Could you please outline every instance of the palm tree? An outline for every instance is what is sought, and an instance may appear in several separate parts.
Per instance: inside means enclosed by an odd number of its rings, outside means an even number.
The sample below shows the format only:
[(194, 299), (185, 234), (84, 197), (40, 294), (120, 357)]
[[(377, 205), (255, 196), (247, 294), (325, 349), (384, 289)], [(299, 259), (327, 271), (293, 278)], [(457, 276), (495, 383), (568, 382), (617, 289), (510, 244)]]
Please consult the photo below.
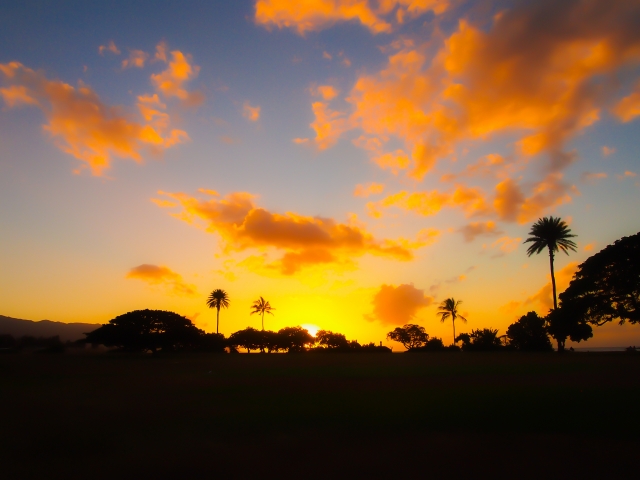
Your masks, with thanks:
[(275, 310), (268, 301), (261, 297), (253, 303), (252, 307), (251, 316), (255, 313), (261, 313), (262, 317), (262, 329), (264, 332), (264, 313), (268, 313), (273, 315), (272, 310)]
[(211, 293), (206, 302), (209, 308), (217, 308), (217, 314), (216, 333), (218, 333), (219, 325), (219, 316), (220, 308), (228, 308), (230, 302), (227, 294), (224, 290), (220, 289), (214, 289)]
[(465, 317), (458, 313), (458, 307), (463, 301), (457, 301), (453, 298), (447, 298), (442, 302), (438, 308), (437, 314), (441, 316), (440, 320), (444, 323), (451, 316), (453, 327), (453, 344), (455, 345), (456, 341), (455, 328), (455, 322), (456, 318), (458, 318), (465, 322), (467, 321)]
[(548, 248), (550, 260), (550, 266), (552, 285), (554, 310), (557, 309), (557, 304), (556, 285), (554, 271), (554, 256), (556, 251), (561, 250), (568, 255), (568, 250), (576, 251), (577, 245), (569, 238), (576, 237), (571, 232), (567, 224), (559, 218), (551, 217), (543, 217), (533, 224), (529, 233), (530, 237), (522, 243), (532, 243), (527, 250), (527, 255), (538, 254), (546, 248)]

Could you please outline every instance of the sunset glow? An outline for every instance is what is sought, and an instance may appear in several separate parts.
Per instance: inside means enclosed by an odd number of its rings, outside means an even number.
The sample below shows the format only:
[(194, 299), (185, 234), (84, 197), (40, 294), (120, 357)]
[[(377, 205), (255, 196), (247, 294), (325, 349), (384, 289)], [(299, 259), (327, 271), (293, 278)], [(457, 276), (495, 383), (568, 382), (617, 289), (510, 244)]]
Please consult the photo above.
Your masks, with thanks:
[[(501, 336), (518, 317), (533, 310), (544, 316), (553, 305), (547, 254), (527, 257), (524, 242), (532, 223), (547, 214), (562, 217), (576, 235), (577, 252), (555, 256), (558, 292), (563, 292), (580, 263), (619, 238), (640, 232), (640, 167), (638, 152), (640, 129), (640, 4), (634, 0), (501, 1), (403, 0), (244, 0), (232, 2), (191, 2), (185, 7), (146, 1), (116, 3), (108, 9), (88, 4), (76, 9), (45, 1), (38, 9), (20, 2), (1, 8), (0, 101), (0, 314), (23, 319), (102, 323), (136, 308), (170, 310), (185, 316), (207, 332), (216, 331), (216, 311), (206, 307), (206, 296), (217, 287), (229, 293), (230, 307), (220, 311), (220, 332), (226, 335), (248, 326), (260, 328), (260, 315), (250, 315), (251, 303), (263, 296), (275, 309), (263, 319), (268, 330), (300, 325), (314, 334), (319, 328), (345, 334), (348, 339), (399, 347), (385, 337), (396, 327), (415, 322), (448, 344), (452, 341), (451, 324), (438, 321), (437, 305), (448, 297), (459, 299), (467, 324), (455, 325), (460, 333), (474, 328), (497, 327)], [(611, 324), (595, 328), (589, 346), (640, 345), (640, 326)]]

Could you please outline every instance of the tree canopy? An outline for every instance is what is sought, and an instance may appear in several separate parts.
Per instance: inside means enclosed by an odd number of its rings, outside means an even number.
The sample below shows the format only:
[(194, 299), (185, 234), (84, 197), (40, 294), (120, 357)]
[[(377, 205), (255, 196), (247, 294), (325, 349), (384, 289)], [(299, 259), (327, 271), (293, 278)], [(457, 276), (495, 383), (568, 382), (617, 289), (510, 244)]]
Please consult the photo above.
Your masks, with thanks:
[(119, 316), (111, 320), (106, 324), (93, 331), (86, 334), (86, 342), (118, 347), (123, 350), (132, 351), (150, 351), (155, 352), (159, 350), (167, 351), (197, 348), (200, 344), (203, 331), (194, 326), (190, 320), (173, 312), (149, 309), (132, 311)]
[(628, 321), (633, 324), (640, 322), (640, 232), (632, 236), (623, 237), (589, 258), (579, 266), (568, 288), (560, 296), (561, 304), (582, 320), (596, 325), (600, 325), (613, 320), (618, 320), (620, 324)]
[(535, 311), (531, 311), (509, 326), (507, 330), (507, 336), (512, 347), (518, 350), (525, 351), (552, 351), (553, 347), (549, 338), (545, 324), (545, 319), (540, 317)]
[(400, 343), (408, 350), (410, 350), (424, 346), (429, 339), (429, 335), (425, 331), (424, 327), (413, 324), (407, 324), (402, 327), (398, 327), (387, 334), (387, 338)]
[(474, 329), (470, 334), (466, 333), (461, 333), (454, 341), (462, 341), (462, 351), (490, 351), (503, 349), (504, 347), (498, 335), (498, 329), (485, 328), (483, 329)]

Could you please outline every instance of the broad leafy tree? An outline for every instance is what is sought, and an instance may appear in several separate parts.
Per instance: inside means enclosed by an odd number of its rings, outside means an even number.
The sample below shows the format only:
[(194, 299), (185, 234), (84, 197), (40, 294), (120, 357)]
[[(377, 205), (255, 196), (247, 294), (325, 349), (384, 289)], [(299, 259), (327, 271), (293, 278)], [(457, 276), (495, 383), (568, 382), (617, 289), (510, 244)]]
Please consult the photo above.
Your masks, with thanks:
[(407, 324), (402, 327), (398, 327), (387, 334), (387, 339), (401, 343), (407, 350), (412, 350), (424, 346), (429, 339), (429, 335), (425, 331), (424, 327), (413, 324)]
[(324, 330), (319, 330), (316, 334), (316, 343), (322, 347), (330, 349), (345, 349), (349, 348), (349, 342), (346, 338), (344, 334), (334, 333), (330, 331)]
[(446, 298), (440, 305), (437, 313), (440, 317), (441, 322), (445, 322), (449, 318), (451, 318), (453, 327), (453, 344), (455, 345), (456, 341), (455, 328), (455, 320), (459, 318), (461, 320), (466, 323), (467, 319), (459, 313), (458, 308), (462, 301), (460, 300), (457, 301), (453, 298)]
[(540, 253), (547, 248), (549, 254), (550, 268), (552, 284), (553, 299), (554, 309), (557, 309), (557, 301), (556, 284), (554, 270), (554, 254), (560, 250), (567, 254), (569, 250), (576, 251), (576, 244), (570, 238), (575, 237), (565, 222), (559, 218), (551, 217), (543, 217), (533, 224), (529, 233), (530, 237), (526, 239), (523, 243), (532, 243), (527, 250), (527, 256)]
[(248, 354), (252, 350), (264, 350), (264, 337), (263, 332), (251, 327), (247, 327), (246, 329), (237, 331), (230, 335), (228, 342), (233, 347), (238, 347), (246, 349)]
[(498, 329), (485, 328), (483, 329), (474, 329), (470, 334), (466, 333), (461, 334), (454, 340), (458, 341), (462, 341), (462, 351), (490, 351), (503, 349), (504, 347), (498, 335)]
[(565, 349), (565, 344), (567, 338), (575, 342), (585, 341), (593, 336), (592, 327), (587, 323), (567, 305), (561, 304), (560, 308), (550, 311), (546, 318), (547, 328), (548, 333), (557, 341), (558, 348), (558, 352), (562, 353)]
[(540, 317), (535, 311), (531, 311), (509, 326), (507, 330), (507, 335), (510, 345), (517, 350), (526, 351), (552, 351), (553, 348), (546, 329), (545, 319)]
[(173, 312), (158, 310), (137, 310), (119, 316), (111, 320), (106, 324), (93, 331), (86, 334), (86, 343), (101, 344), (108, 346), (114, 346), (126, 351), (167, 351), (189, 349), (194, 349), (200, 346), (204, 332), (193, 325), (190, 320)]
[(294, 327), (285, 327), (277, 332), (278, 338), (278, 344), (280, 348), (290, 353), (297, 352), (301, 352), (305, 351), (307, 346), (312, 346), (316, 339), (305, 329), (299, 326)]
[(640, 232), (632, 236), (623, 237), (589, 258), (579, 266), (568, 288), (560, 295), (561, 305), (571, 311), (582, 320), (596, 325), (600, 325), (613, 320), (618, 320), (621, 324), (627, 321), (634, 324), (640, 322)]
[(253, 302), (252, 308), (251, 315), (258, 313), (260, 313), (262, 318), (262, 329), (264, 332), (264, 314), (267, 313), (273, 315), (272, 310), (275, 310), (268, 301), (266, 301), (263, 297), (259, 297), (259, 299)]
[(217, 312), (216, 333), (219, 333), (219, 314), (221, 308), (228, 308), (230, 303), (227, 293), (221, 289), (216, 289), (212, 291), (207, 300), (207, 306), (210, 308), (216, 308)]

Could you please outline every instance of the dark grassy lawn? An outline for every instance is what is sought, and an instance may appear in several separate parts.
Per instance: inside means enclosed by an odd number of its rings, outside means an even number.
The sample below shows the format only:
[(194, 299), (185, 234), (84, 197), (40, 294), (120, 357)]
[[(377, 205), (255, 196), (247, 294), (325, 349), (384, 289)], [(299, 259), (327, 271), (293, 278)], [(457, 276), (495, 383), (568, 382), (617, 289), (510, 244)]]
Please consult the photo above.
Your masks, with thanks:
[(175, 355), (162, 357), (110, 355), (0, 354), (0, 403), (2, 410), (0, 445), (0, 478), (139, 478), (260, 477), (301, 478), (475, 477), (528, 478), (620, 478), (640, 473), (640, 415), (640, 355), (608, 353), (539, 354), (443, 354), (299, 355)]

